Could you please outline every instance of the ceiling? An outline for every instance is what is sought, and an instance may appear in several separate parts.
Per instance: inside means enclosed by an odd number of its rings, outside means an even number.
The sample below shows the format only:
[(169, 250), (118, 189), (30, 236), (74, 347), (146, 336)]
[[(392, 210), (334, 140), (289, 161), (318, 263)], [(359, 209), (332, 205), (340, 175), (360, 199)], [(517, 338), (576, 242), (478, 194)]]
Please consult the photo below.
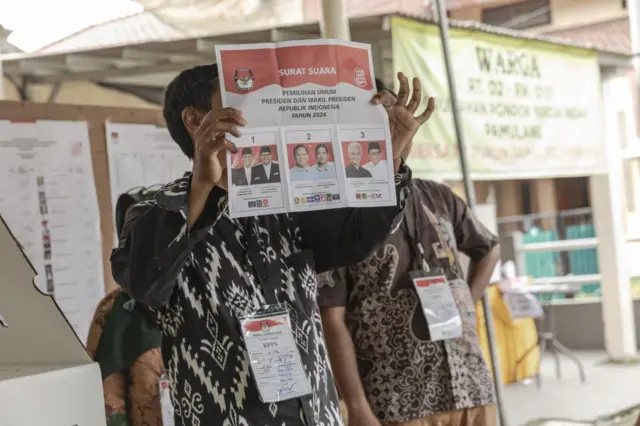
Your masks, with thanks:
[[(61, 49), (59, 44), (52, 45), (40, 52), (29, 54), (14, 53), (0, 56), (4, 73), (30, 83), (61, 83), (80, 80), (141, 87), (162, 88), (181, 70), (205, 63), (215, 63), (215, 46), (221, 44), (258, 43), (320, 38), (321, 34), (319, 23), (308, 23), (286, 26), (259, 28), (249, 31), (241, 30), (223, 35), (186, 36), (146, 13), (91, 28), (75, 36), (59, 41), (66, 46)], [(629, 56), (623, 52), (612, 51), (581, 41), (574, 41), (541, 35), (529, 34), (468, 21), (452, 21), (451, 26), (472, 31), (488, 32), (523, 39), (541, 40), (562, 45), (591, 48), (599, 52), (601, 63), (606, 59), (608, 66), (629, 67)], [(389, 14), (355, 17), (350, 20), (352, 39), (367, 43), (390, 39), (389, 24)], [(90, 49), (90, 40), (103, 40), (102, 45)], [(106, 35), (119, 31), (119, 37), (108, 39)], [(434, 22), (422, 17), (408, 17), (430, 23)], [(118, 44), (103, 42), (114, 39)]]

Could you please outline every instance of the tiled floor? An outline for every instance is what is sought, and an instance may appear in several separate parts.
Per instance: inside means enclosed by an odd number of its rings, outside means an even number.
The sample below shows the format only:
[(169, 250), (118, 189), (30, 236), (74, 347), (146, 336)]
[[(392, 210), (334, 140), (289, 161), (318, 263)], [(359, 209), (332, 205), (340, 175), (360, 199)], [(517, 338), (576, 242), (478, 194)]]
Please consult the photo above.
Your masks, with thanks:
[[(581, 352), (577, 354), (584, 364), (587, 380), (585, 384), (580, 383), (577, 369), (573, 363), (561, 357), (562, 380), (556, 379), (554, 358), (550, 356), (545, 357), (542, 366), (542, 389), (537, 389), (535, 382), (505, 386), (504, 397), (508, 424), (503, 426), (521, 426), (538, 419), (564, 419), (577, 421), (584, 420), (590, 425), (600, 418), (616, 413), (640, 404), (640, 365), (612, 365), (606, 363), (606, 356), (604, 352)], [(624, 423), (596, 423), (601, 426), (612, 424), (619, 426), (626, 426), (630, 423), (626, 419)], [(549, 426), (564, 426), (565, 422), (548, 423)], [(565, 423), (569, 425), (586, 424), (584, 423)]]

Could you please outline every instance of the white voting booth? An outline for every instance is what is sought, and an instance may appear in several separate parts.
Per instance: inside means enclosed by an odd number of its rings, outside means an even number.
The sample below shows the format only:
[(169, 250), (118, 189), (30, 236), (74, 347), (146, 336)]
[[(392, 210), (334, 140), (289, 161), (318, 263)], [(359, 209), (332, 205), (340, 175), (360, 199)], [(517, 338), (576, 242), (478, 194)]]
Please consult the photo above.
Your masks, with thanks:
[(36, 273), (19, 244), (8, 228), (0, 216), (0, 422), (1, 426), (98, 426), (105, 425), (104, 405), (100, 367), (92, 362), (84, 347), (52, 297), (42, 294), (33, 283)]

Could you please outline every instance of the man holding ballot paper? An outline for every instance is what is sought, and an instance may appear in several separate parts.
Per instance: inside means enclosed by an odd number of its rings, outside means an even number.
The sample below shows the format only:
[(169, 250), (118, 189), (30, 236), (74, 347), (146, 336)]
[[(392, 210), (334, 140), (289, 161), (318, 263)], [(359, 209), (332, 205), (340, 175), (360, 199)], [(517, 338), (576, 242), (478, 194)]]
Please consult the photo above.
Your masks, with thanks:
[[(373, 124), (389, 135), (395, 202), (366, 208), (341, 208), (239, 217), (230, 210), (229, 155), (248, 145), (251, 136), (279, 150), (289, 143), (297, 143), (296, 134), (287, 142), (279, 137), (291, 129), (259, 129), (252, 127), (251, 119), (260, 120), (256, 115), (243, 112), (261, 105), (247, 104), (242, 109), (231, 107), (228, 97), (223, 104), (225, 87), (235, 84), (239, 91), (260, 90), (265, 70), (259, 54), (249, 53), (255, 62), (243, 61), (227, 72), (224, 62), (183, 71), (167, 87), (163, 111), (170, 134), (193, 163), (193, 171), (163, 187), (152, 201), (135, 205), (127, 215), (119, 245), (111, 254), (113, 277), (134, 299), (150, 306), (163, 337), (162, 351), (170, 386), (177, 425), (285, 425), (342, 425), (340, 407), (327, 355), (316, 296), (316, 273), (359, 262), (383, 242), (393, 227), (399, 223), (410, 189), (411, 173), (404, 161), (416, 131), (428, 120), (435, 106), (430, 98), (424, 111), (419, 109), (423, 95), (418, 78), (411, 84), (403, 74), (398, 75), (400, 86), (397, 102), (383, 108), (375, 91), (370, 57), (362, 54), (363, 45), (342, 44), (339, 58), (334, 57), (339, 72), (347, 73), (369, 98), (355, 107), (381, 114), (381, 121)], [(330, 46), (335, 55), (335, 41), (310, 41), (312, 48)], [(304, 130), (305, 120), (298, 120), (293, 131), (310, 134), (321, 127)], [(250, 185), (236, 190), (245, 194), (261, 185)], [(334, 139), (310, 141), (334, 144), (339, 148), (340, 141)], [(305, 90), (328, 90), (307, 83)], [(252, 45), (258, 49), (274, 49), (273, 45)], [(366, 57), (367, 62), (361, 65), (354, 57)], [(218, 69), (222, 69), (226, 83), (220, 81)], [(286, 164), (279, 169), (286, 172), (294, 165)], [(308, 58), (298, 57), (303, 67)], [(277, 153), (283, 163), (287, 156)], [(235, 49), (248, 51), (244, 45)]]

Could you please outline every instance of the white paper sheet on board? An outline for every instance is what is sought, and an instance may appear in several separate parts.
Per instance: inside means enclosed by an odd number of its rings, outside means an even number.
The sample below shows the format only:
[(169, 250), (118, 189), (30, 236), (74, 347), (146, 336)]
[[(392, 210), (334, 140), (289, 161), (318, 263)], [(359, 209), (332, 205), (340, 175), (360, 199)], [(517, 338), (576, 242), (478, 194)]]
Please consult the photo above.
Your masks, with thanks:
[[(107, 122), (105, 125), (109, 166), (112, 207), (115, 211), (115, 205), (119, 196), (133, 188), (144, 186), (163, 185), (182, 176), (186, 172), (191, 170), (191, 163), (173, 140), (165, 127), (145, 124), (135, 124)], [(117, 243), (117, 236), (113, 237)]]
[(52, 294), (81, 340), (85, 341), (95, 308), (104, 294), (104, 282), (99, 210), (95, 188), (87, 122), (59, 121), (15, 122), (0, 120), (0, 211), (37, 271), (36, 284), (41, 291)]

